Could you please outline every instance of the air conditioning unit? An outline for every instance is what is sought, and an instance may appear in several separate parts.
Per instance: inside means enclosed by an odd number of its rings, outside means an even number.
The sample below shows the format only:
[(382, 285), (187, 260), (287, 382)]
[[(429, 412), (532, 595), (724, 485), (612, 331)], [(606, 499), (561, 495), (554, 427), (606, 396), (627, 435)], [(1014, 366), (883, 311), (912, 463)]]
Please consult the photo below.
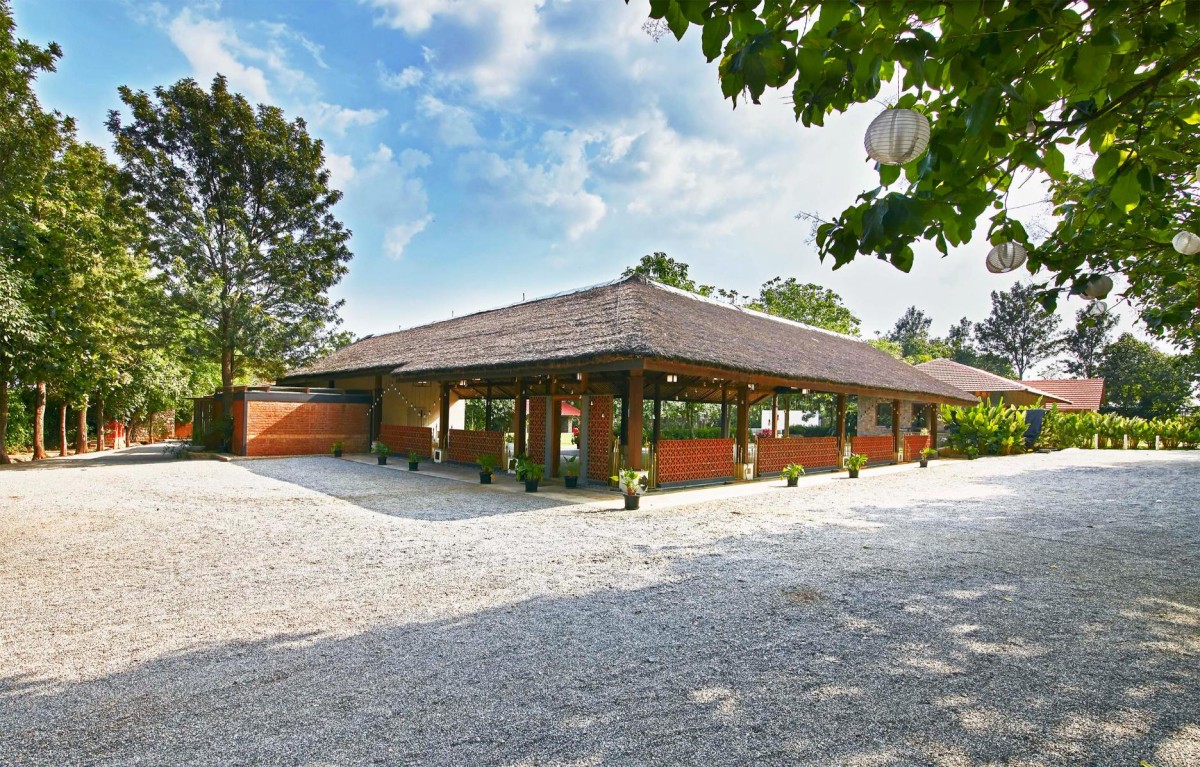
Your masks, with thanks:
[(441, 448), (434, 448), (433, 453), (433, 459), (435, 463), (441, 463), (443, 460), (443, 452)]

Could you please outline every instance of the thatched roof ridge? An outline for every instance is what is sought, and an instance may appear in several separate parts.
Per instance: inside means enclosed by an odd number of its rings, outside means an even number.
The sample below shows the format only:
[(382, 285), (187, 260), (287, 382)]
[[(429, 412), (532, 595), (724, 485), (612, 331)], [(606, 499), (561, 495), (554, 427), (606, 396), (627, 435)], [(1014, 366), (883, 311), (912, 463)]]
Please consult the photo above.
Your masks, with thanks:
[(364, 339), (314, 364), (288, 373), (284, 380), (372, 371), (438, 380), (440, 374), (454, 375), (470, 370), (473, 378), (515, 369), (590, 364), (634, 358), (691, 364), (753, 375), (884, 391), (948, 401), (974, 401), (970, 395), (931, 377), (859, 339), (689, 293), (635, 275), (607, 283)]

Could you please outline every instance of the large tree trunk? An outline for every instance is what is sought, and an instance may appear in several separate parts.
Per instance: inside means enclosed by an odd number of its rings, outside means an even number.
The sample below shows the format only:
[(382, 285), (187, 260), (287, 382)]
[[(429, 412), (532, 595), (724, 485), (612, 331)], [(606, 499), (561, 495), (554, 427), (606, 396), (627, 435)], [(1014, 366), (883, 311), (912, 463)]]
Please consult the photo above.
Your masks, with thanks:
[(96, 411), (97, 429), (98, 439), (97, 450), (102, 453), (106, 448), (105, 430), (104, 407), (103, 398), (97, 400)]
[(87, 422), (88, 398), (85, 396), (78, 409), (78, 430), (76, 443), (76, 454), (86, 454), (88, 451), (88, 437)]
[(60, 448), (59, 452), (60, 456), (68, 456), (67, 427), (68, 405), (64, 400), (60, 409)]
[(44, 431), (44, 423), (46, 404), (46, 381), (40, 381), (36, 382), (35, 399), (34, 430), (33, 460), (41, 460), (46, 458)]
[(10, 370), (10, 364), (6, 360), (0, 364), (0, 465), (10, 464), (11, 460), (7, 454), (5, 446), (8, 421), (8, 377)]
[(222, 406), (223, 410), (222, 415), (223, 418), (231, 418), (232, 414), (233, 394), (232, 383), (234, 375), (233, 366), (234, 355), (232, 348), (222, 350), (221, 370), (222, 384)]

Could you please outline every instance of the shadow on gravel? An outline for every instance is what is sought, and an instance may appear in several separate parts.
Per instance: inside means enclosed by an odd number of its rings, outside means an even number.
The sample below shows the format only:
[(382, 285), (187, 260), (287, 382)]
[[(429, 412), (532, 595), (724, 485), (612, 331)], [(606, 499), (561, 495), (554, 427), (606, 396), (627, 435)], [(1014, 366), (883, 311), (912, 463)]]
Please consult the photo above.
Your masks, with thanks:
[(24, 462), (0, 467), (0, 471), (32, 471), (85, 470), (95, 468), (116, 467), (165, 462), (175, 460), (166, 452), (167, 442), (150, 445), (143, 445), (116, 451), (93, 452), (78, 456), (60, 457), (56, 456), (45, 460)]
[[(369, 511), (416, 520), (441, 522), (456, 521), (565, 506), (562, 501), (535, 494), (501, 492), (490, 488), (432, 476), (418, 472), (403, 472), (356, 462), (335, 460), (324, 456), (286, 459), (243, 461), (234, 465), (256, 475), (289, 483), (351, 503)], [(501, 476), (496, 481), (510, 481)]]

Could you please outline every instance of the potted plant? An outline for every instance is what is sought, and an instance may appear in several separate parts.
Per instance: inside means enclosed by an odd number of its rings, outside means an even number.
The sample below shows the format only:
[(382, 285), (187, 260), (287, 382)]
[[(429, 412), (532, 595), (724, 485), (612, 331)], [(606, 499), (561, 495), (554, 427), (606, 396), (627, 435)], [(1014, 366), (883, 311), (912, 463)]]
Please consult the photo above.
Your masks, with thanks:
[(371, 450), (377, 457), (378, 465), (386, 465), (387, 461), (387, 457), (390, 453), (390, 448), (384, 443), (380, 441), (376, 441), (372, 443)]
[(524, 454), (516, 454), (511, 462), (514, 470), (516, 482), (520, 482), (523, 481), (523, 474), (524, 470), (531, 462), (529, 458)]
[(578, 457), (568, 457), (563, 459), (563, 471), (565, 488), (576, 488), (578, 483), (579, 475), (579, 461)]
[(787, 481), (787, 487), (797, 487), (799, 477), (805, 475), (804, 467), (800, 464), (792, 464), (786, 466), (782, 469), (781, 474)]
[(967, 445), (964, 449), (964, 454), (968, 460), (974, 460), (978, 457), (979, 453), (978, 448), (974, 445)]
[(617, 484), (623, 495), (626, 510), (638, 510), (640, 505), (640, 496), (645, 492), (648, 481), (647, 472), (630, 469), (624, 469), (610, 479)]
[(333, 441), (331, 448), (331, 452), (333, 457), (338, 458), (342, 457), (344, 444), (342, 441)]
[(540, 479), (544, 476), (544, 465), (528, 462), (521, 469), (526, 492), (537, 492)]
[(408, 454), (408, 471), (418, 471), (420, 456), (414, 451), (410, 451)]
[(846, 467), (849, 472), (849, 478), (858, 478), (860, 469), (868, 463), (868, 457), (864, 454), (853, 454), (846, 458)]
[(938, 455), (938, 451), (930, 446), (920, 451), (920, 468), (927, 468), (930, 459), (935, 457)]
[(491, 484), (493, 473), (499, 462), (498, 456), (490, 454), (484, 454), (477, 457), (477, 461), (479, 469), (480, 484)]

